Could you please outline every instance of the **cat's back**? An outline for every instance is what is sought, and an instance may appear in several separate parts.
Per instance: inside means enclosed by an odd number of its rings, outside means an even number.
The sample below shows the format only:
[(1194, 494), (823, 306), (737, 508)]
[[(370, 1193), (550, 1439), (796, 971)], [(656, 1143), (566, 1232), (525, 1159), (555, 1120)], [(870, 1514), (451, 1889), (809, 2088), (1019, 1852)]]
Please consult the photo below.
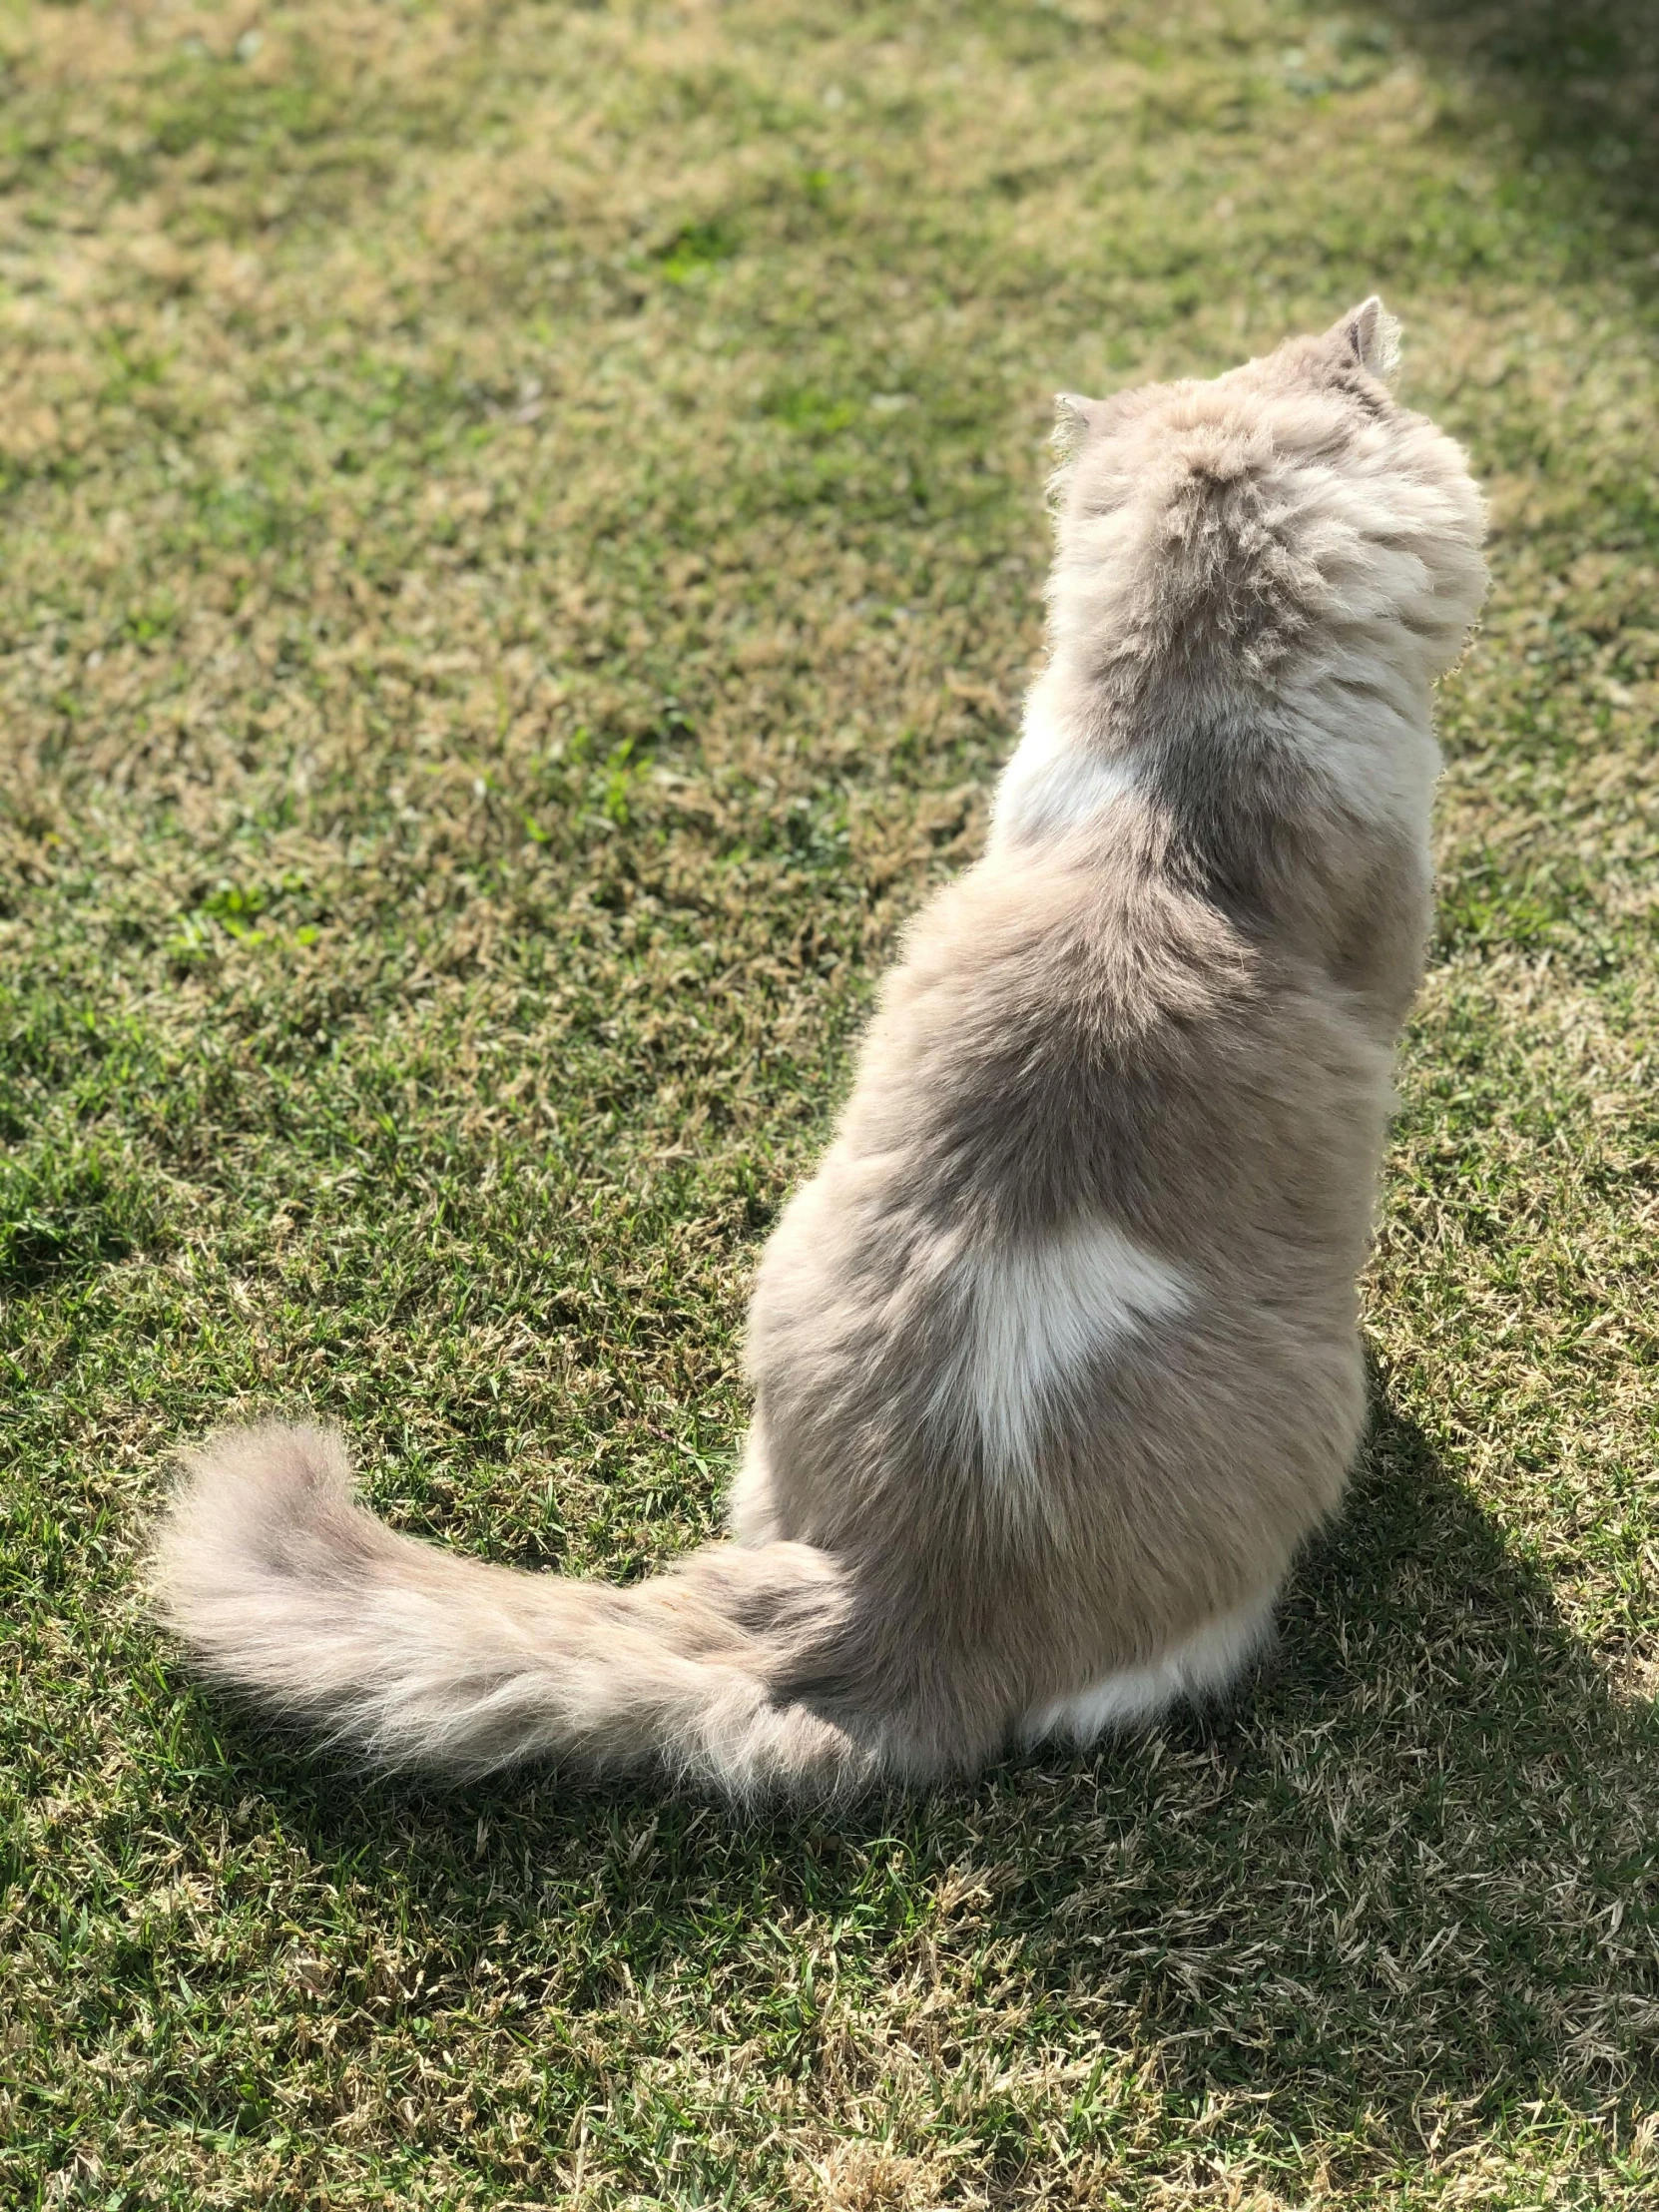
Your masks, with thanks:
[(1336, 1502), (1364, 1410), (1353, 1279), (1363, 1256), (1386, 1086), (1385, 1054), (1318, 974), (1110, 839), (1040, 869), (996, 859), (960, 877), (919, 918), (872, 1027), (838, 1139), (773, 1234), (752, 1310), (748, 1357), (780, 1527), (857, 1558), (872, 1596), (861, 1621), (882, 1678), (902, 1679), (918, 1650), (950, 1653), (953, 1668), (1035, 1707), (1270, 1588), (1295, 1542)]
[(1120, 807), (1115, 820), (1043, 855), (993, 854), (944, 890), (917, 921), (873, 1023), (836, 1151), (854, 1173), (885, 1162), (891, 1197), (940, 1220), (1019, 1228), (1102, 1212), (1173, 1253), (1263, 1241), (1270, 1260), (1294, 1241), (1320, 1246), (1340, 1276), (1362, 1257), (1376, 1157), (1389, 1101), (1389, 1050), (1361, 999), (1292, 937), (1232, 911), (1212, 887), (1186, 881), (1169, 865), (1156, 825)]

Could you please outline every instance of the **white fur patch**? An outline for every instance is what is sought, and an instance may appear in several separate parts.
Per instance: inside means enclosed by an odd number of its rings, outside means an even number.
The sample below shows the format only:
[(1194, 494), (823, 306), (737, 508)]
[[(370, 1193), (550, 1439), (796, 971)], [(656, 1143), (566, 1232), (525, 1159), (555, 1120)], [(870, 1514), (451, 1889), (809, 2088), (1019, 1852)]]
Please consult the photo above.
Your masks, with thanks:
[(1028, 1477), (1045, 1428), (1066, 1391), (1100, 1353), (1137, 1335), (1149, 1323), (1183, 1313), (1191, 1305), (1191, 1286), (1180, 1272), (1107, 1223), (1084, 1223), (1039, 1242), (963, 1257), (955, 1265), (966, 1314), (961, 1354), (934, 1393), (932, 1410), (938, 1419), (977, 1427), (988, 1468), (1019, 1485)]
[(1060, 725), (1038, 692), (1028, 702), (1021, 740), (1000, 779), (993, 806), (990, 838), (992, 848), (1011, 842), (1035, 841), (1089, 825), (1116, 801), (1136, 788), (1132, 768), (1123, 760), (1103, 760)]
[(1226, 1687), (1270, 1639), (1275, 1591), (1264, 1598), (1216, 1619), (1148, 1665), (1111, 1672), (1085, 1690), (1028, 1715), (1022, 1733), (1028, 1745), (1050, 1737), (1079, 1747), (1115, 1728), (1130, 1727), (1152, 1720), (1182, 1699), (1213, 1695)]

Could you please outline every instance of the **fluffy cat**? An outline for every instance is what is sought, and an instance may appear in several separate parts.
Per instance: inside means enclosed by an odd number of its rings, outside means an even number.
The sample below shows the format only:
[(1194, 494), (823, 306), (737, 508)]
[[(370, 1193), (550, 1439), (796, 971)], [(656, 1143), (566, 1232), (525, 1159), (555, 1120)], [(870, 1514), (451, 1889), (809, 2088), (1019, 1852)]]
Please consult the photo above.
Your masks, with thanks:
[(741, 1800), (777, 1789), (816, 1793), (970, 1769), (1017, 1741), (1086, 1739), (1223, 1687), (1259, 1648), (1297, 1546), (1339, 1501), (1362, 1428), (1365, 1394), (1357, 1306), (1398, 1031), (1419, 979), (1430, 909), (1431, 684), (1456, 659), (1484, 592), (1482, 507), (1460, 448), (1390, 395), (1395, 325), (1376, 300), (1217, 379), (1150, 386), (1104, 402), (1065, 399), (1047, 659), (997, 795), (987, 853), (922, 912), (884, 989), (833, 1144), (779, 1221), (758, 1272), (746, 1347), (756, 1412), (731, 1507), (732, 1536), (631, 1589), (496, 1568), (393, 1533), (352, 1499), (343, 1447), (325, 1431), (273, 1425), (223, 1435), (190, 1458), (158, 1546), (160, 1603), (204, 1669), (378, 1761), (461, 1777), (544, 1755), (590, 1771), (651, 1762)]

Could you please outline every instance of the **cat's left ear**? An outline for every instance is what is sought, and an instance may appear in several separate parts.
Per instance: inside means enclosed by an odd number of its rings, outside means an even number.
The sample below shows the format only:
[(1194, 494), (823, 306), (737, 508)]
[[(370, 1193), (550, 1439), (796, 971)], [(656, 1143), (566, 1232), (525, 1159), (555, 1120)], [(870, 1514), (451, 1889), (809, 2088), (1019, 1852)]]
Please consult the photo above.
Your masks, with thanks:
[(1391, 380), (1400, 365), (1400, 323), (1387, 311), (1379, 295), (1374, 294), (1342, 316), (1328, 335), (1344, 367), (1360, 367), (1382, 380)]
[(1055, 418), (1051, 437), (1054, 448), (1063, 458), (1075, 453), (1106, 413), (1105, 403), (1073, 393), (1060, 393), (1055, 396)]

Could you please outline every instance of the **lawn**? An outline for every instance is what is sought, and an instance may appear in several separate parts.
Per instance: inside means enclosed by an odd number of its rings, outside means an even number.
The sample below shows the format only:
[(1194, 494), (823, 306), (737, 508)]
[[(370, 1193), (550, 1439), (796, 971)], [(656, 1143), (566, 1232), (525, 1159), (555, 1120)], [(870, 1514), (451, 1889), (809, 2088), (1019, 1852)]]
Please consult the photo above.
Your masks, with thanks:
[[(0, 2201), (7, 2207), (1640, 2207), (1659, 2193), (1659, 1468), (1653, 1276), (1659, 1213), (1659, 17), (1641, 0), (1483, 7), (1372, 0), (1340, 19), (1289, 0), (1065, 0), (900, 7), (776, 0), (621, 9), (491, 0), (18, 6), (0, 15)], [(1278, 1669), (1235, 1708), (1087, 1755), (1013, 1762), (969, 1788), (768, 1820), (534, 1772), (452, 1796), (359, 1782), (191, 1682), (145, 1619), (138, 1578), (170, 1450), (228, 1414), (304, 1406), (348, 1431), (377, 1504), (404, 1528), (519, 1564), (630, 1578), (714, 1529), (745, 1411), (736, 1345), (757, 1244), (829, 1130), (874, 979), (927, 887), (974, 855), (1040, 641), (1050, 394), (1222, 367), (1378, 287), (1406, 320), (1408, 393), (1468, 443), (1492, 499), (1495, 588), (1481, 635), (1442, 692), (1441, 932), (1408, 1047), (1368, 1302), (1377, 1415), (1351, 1506), (1296, 1579)]]

